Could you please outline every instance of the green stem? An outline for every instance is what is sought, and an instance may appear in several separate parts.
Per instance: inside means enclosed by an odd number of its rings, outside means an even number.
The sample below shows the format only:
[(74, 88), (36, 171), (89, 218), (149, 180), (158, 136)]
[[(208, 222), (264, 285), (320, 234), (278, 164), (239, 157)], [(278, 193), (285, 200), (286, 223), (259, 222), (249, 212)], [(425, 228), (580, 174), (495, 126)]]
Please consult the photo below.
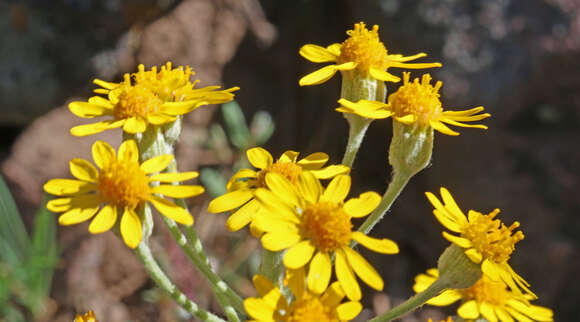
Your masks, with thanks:
[(342, 164), (352, 168), (356, 155), (364, 138), (366, 132), (371, 122), (371, 120), (356, 115), (344, 114), (349, 124), (349, 136), (344, 156), (343, 157)]
[(395, 171), (392, 180), (389, 185), (378, 206), (372, 213), (364, 222), (359, 228), (358, 231), (368, 234), (373, 227), (382, 219), (385, 214), (390, 208), (400, 193), (404, 188), (412, 176), (402, 172)]
[(408, 299), (408, 300), (389, 311), (373, 319), (369, 320), (369, 322), (386, 322), (391, 321), (398, 318), (415, 309), (421, 306), (430, 299), (438, 295), (443, 291), (448, 288), (447, 284), (441, 281), (442, 280), (437, 280), (432, 284), (425, 290)]
[(210, 322), (226, 322), (217, 316), (198, 307), (196, 303), (188, 299), (180, 290), (176, 288), (168, 277), (163, 271), (154, 258), (149, 247), (145, 241), (142, 241), (135, 251), (137, 255), (144, 265), (147, 271), (151, 277), (159, 287), (169, 294), (172, 299), (188, 312), (200, 319), (200, 320)]
[[(233, 292), (224, 281), (222, 281), (216, 273), (212, 269), (204, 252), (200, 241), (196, 234), (187, 238), (181, 231), (176, 223), (171, 219), (164, 217), (162, 218), (169, 229), (172, 236), (182, 250), (203, 275), (209, 282), (213, 290), (229, 321), (240, 321), (236, 311), (244, 312), (242, 300), (234, 293), (234, 298), (230, 299), (227, 291)], [(196, 233), (192, 228), (191, 232)]]
[(274, 252), (267, 250), (263, 248), (261, 256), (260, 274), (266, 277), (276, 285), (280, 288), (282, 285), (282, 276), (283, 266), (281, 252)]

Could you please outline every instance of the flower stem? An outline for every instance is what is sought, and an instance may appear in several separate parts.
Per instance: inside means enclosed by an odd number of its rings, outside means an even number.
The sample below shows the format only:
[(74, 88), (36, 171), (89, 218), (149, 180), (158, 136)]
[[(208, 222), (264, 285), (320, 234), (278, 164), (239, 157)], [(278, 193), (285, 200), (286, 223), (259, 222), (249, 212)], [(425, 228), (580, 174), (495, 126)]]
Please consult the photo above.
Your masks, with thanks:
[(280, 288), (282, 285), (282, 276), (283, 266), (281, 252), (274, 252), (267, 250), (263, 248), (261, 256), (260, 274), (266, 277), (276, 285)]
[(188, 312), (200, 319), (200, 320), (210, 322), (226, 322), (217, 316), (198, 307), (198, 305), (186, 297), (180, 290), (176, 288), (168, 277), (163, 271), (154, 258), (146, 241), (142, 241), (135, 251), (137, 255), (144, 265), (148, 273), (158, 286), (170, 295), (172, 299)]
[(221, 280), (217, 274), (213, 271), (209, 262), (203, 250), (201, 243), (194, 230), (190, 229), (188, 238), (183, 234), (176, 223), (171, 219), (164, 217), (162, 218), (169, 229), (172, 236), (182, 250), (209, 282), (213, 290), (229, 321), (240, 321), (236, 309), (240, 312), (244, 312), (243, 305), (241, 298), (234, 293), (225, 282)]
[(442, 280), (438, 280), (431, 284), (428, 288), (422, 292), (417, 294), (401, 304), (397, 306), (391, 310), (373, 319), (369, 320), (369, 322), (386, 322), (391, 321), (398, 318), (415, 309), (421, 306), (430, 299), (436, 296), (446, 289), (448, 288), (447, 284), (441, 281)]
[(400, 193), (404, 188), (412, 176), (407, 174), (403, 172), (395, 171), (392, 179), (378, 206), (373, 212), (363, 223), (359, 228), (358, 231), (368, 234), (373, 227), (382, 219), (385, 214), (390, 208)]
[(371, 120), (355, 115), (348, 114), (344, 113), (345, 117), (349, 124), (349, 136), (344, 156), (343, 157), (342, 164), (352, 168), (356, 155), (364, 138), (366, 132), (371, 122)]

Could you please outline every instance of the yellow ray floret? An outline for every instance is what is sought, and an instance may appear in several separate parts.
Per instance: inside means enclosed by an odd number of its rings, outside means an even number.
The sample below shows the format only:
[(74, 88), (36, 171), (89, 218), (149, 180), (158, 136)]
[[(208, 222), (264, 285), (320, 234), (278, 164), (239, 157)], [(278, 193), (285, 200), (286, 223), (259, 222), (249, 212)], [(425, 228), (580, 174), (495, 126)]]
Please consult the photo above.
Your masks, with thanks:
[(396, 54), (389, 54), (384, 44), (380, 41), (378, 33), (379, 26), (374, 25), (372, 30), (368, 30), (363, 22), (354, 25), (354, 29), (347, 31), (348, 38), (341, 44), (336, 43), (327, 47), (323, 47), (311, 44), (304, 45), (299, 51), (300, 55), (310, 61), (317, 63), (334, 62), (335, 64), (326, 66), (316, 71), (301, 78), (299, 82), (300, 86), (315, 85), (320, 84), (325, 82), (329, 79), (338, 71), (344, 71), (355, 70), (363, 77), (371, 77), (380, 81), (398, 82), (400, 78), (387, 72), (387, 69), (391, 67), (417, 69), (440, 67), (441, 63), (406, 63), (408, 62), (428, 55), (421, 53), (410, 56), (404, 56)]
[(502, 281), (509, 286), (512, 291), (519, 293), (523, 290), (531, 296), (536, 297), (529, 288), (529, 284), (510, 267), (508, 261), (515, 248), (515, 244), (524, 238), (524, 234), (520, 231), (514, 232), (519, 226), (519, 222), (514, 222), (511, 226), (507, 226), (496, 217), (500, 210), (496, 209), (487, 215), (473, 210), (469, 211), (467, 217), (460, 209), (447, 189), (440, 188), (443, 203), (432, 193), (426, 191), (426, 196), (434, 207), (433, 213), (439, 222), (445, 227), (458, 235), (454, 235), (443, 231), (443, 236), (452, 243), (464, 249), (464, 253), (476, 264), (481, 264), (482, 272), (494, 281)]
[(89, 310), (88, 312), (82, 315), (78, 314), (75, 316), (75, 320), (72, 322), (98, 322), (96, 319), (92, 310)]
[[(503, 281), (494, 281), (484, 275), (481, 279), (469, 288), (458, 290), (447, 290), (426, 302), (428, 304), (438, 306), (447, 306), (459, 301), (462, 301), (456, 313), (462, 318), (469, 321), (483, 318), (490, 322), (505, 321), (509, 322), (518, 321), (539, 321), (546, 322), (553, 321), (553, 311), (544, 307), (529, 304), (528, 302), (534, 298), (529, 294), (523, 295), (508, 289)], [(438, 269), (430, 269), (424, 274), (420, 274), (415, 277), (414, 291), (420, 293), (429, 287), (438, 277)]]
[(95, 79), (94, 83), (102, 87), (94, 91), (99, 94), (105, 95), (108, 97), (95, 96), (90, 98), (87, 102), (77, 101), (69, 104), (69, 108), (73, 114), (83, 118), (107, 117), (107, 119), (99, 122), (77, 126), (71, 129), (71, 134), (78, 136), (85, 136), (99, 133), (105, 130), (122, 127), (125, 132), (133, 134), (144, 132), (149, 125), (161, 125), (176, 121), (179, 116), (186, 114), (203, 105), (223, 103), (233, 99), (232, 91), (237, 91), (237, 87), (219, 91), (219, 86), (213, 86), (202, 88), (193, 88), (197, 82), (191, 82), (190, 78), (193, 73), (190, 67), (179, 67), (174, 70), (169, 62), (159, 70), (154, 66), (150, 71), (146, 71), (143, 65), (139, 65), (138, 72), (131, 75), (125, 73), (123, 82), (113, 83)]
[(355, 274), (367, 284), (378, 291), (383, 289), (383, 280), (370, 264), (357, 252), (348, 245), (353, 239), (370, 250), (385, 254), (394, 254), (398, 252), (398, 244), (388, 239), (376, 239), (352, 230), (351, 218), (359, 218), (367, 216), (377, 207), (382, 197), (372, 191), (363, 193), (358, 197), (344, 201), (350, 189), (351, 180), (349, 175), (337, 175), (324, 190), (318, 179), (311, 172), (303, 172), (298, 176), (296, 184), (277, 173), (267, 173), (265, 179), (267, 188), (256, 189), (255, 195), (265, 209), (265, 213), (255, 219), (255, 224), (261, 230), (266, 232), (261, 239), (263, 247), (271, 251), (281, 251), (287, 249), (283, 259), (284, 265), (289, 269), (298, 269), (309, 264), (308, 279), (308, 289), (318, 295), (327, 287), (331, 277), (332, 265), (331, 257), (335, 256), (335, 273), (350, 300), (360, 300), (361, 292)]
[(363, 308), (359, 301), (342, 302), (345, 296), (345, 292), (338, 281), (332, 284), (320, 294), (313, 293), (305, 288), (305, 274), (303, 269), (288, 270), (286, 281), (293, 295), (292, 299), (286, 299), (275, 285), (265, 277), (261, 275), (254, 275), (253, 282), (259, 296), (247, 298), (244, 302), (244, 307), (252, 319), (259, 322), (273, 322), (282, 321), (286, 322), (309, 321), (329, 322), (334, 321), (349, 321), (355, 318)]
[[(227, 193), (211, 201), (208, 208), (209, 212), (216, 213), (235, 210), (226, 223), (228, 230), (236, 231), (244, 227), (251, 222), (255, 214), (259, 212), (262, 207), (254, 198), (255, 189), (265, 187), (265, 177), (267, 173), (279, 173), (295, 184), (300, 173), (304, 171), (311, 171), (318, 179), (328, 179), (340, 174), (347, 174), (351, 170), (343, 165), (332, 165), (324, 167), (329, 158), (327, 154), (319, 152), (311, 154), (299, 160), (299, 153), (294, 151), (285, 151), (278, 160), (274, 162), (272, 155), (264, 149), (259, 147), (247, 150), (248, 161), (259, 170), (241, 169), (229, 180)], [(257, 233), (253, 227), (253, 233)]]
[(198, 172), (162, 173), (173, 160), (173, 155), (161, 155), (138, 164), (139, 152), (135, 141), (130, 140), (122, 142), (117, 154), (110, 145), (102, 141), (95, 142), (91, 149), (96, 168), (88, 161), (83, 159), (74, 159), (70, 161), (70, 172), (77, 179), (51, 179), (43, 187), (47, 193), (61, 197), (48, 202), (47, 209), (56, 213), (63, 213), (59, 218), (60, 225), (71, 225), (80, 223), (93, 218), (89, 227), (89, 232), (96, 234), (107, 231), (115, 225), (118, 215), (121, 214), (120, 227), (121, 234), (128, 247), (135, 248), (140, 243), (142, 236), (142, 224), (136, 209), (149, 202), (163, 215), (185, 225), (193, 225), (193, 218), (187, 210), (162, 197), (183, 198), (199, 195), (204, 191), (203, 187), (195, 185), (173, 185), (175, 183), (198, 177)]

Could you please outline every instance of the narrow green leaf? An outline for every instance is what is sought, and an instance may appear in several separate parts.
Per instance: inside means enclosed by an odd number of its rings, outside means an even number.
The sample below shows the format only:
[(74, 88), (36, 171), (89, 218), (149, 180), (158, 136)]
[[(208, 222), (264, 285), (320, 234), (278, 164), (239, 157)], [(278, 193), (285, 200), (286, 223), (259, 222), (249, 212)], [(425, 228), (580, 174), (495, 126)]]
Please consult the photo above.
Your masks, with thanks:
[(268, 112), (264, 111), (258, 111), (254, 116), (251, 123), (250, 129), (253, 140), (256, 145), (260, 146), (266, 143), (271, 137), (275, 129), (275, 125), (271, 116)]
[(209, 168), (203, 168), (200, 173), (200, 180), (203, 185), (207, 190), (210, 196), (214, 198), (223, 194), (226, 192), (226, 184), (227, 184), (226, 180), (221, 173), (213, 169)]
[[(27, 232), (15, 204), (10, 192), (1, 175), (0, 178), (0, 235), (6, 244), (5, 246), (12, 249), (12, 253), (9, 257), (14, 257), (18, 259), (18, 261), (22, 262), (28, 252), (30, 245)], [(3, 251), (0, 255), (0, 260), (6, 261), (11, 260), (15, 258), (9, 259)], [(16, 265), (19, 263), (11, 262), (9, 264)]]
[(235, 101), (231, 101), (222, 105), (222, 112), (231, 141), (234, 146), (239, 149), (244, 149), (247, 145), (250, 134), (246, 122), (244, 115), (239, 105)]

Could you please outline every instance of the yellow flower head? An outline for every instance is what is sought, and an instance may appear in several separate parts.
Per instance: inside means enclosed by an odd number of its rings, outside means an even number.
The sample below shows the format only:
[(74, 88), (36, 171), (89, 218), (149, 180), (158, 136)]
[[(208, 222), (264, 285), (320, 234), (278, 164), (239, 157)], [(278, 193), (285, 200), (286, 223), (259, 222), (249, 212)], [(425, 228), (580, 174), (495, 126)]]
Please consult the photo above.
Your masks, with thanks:
[(174, 70), (169, 62), (158, 71), (155, 66), (149, 71), (145, 71), (144, 65), (139, 65), (137, 73), (124, 75), (124, 80), (118, 84), (95, 79), (94, 83), (102, 87), (94, 91), (98, 94), (107, 95), (107, 99), (97, 95), (84, 102), (77, 101), (69, 104), (69, 108), (73, 114), (83, 118), (108, 117), (112, 119), (73, 127), (70, 133), (76, 136), (85, 136), (99, 133), (105, 130), (122, 127), (125, 132), (133, 134), (144, 132), (149, 125), (162, 125), (176, 121), (178, 117), (191, 111), (203, 105), (227, 102), (233, 99), (232, 91), (237, 91), (237, 87), (224, 90), (217, 90), (220, 86), (213, 86), (197, 89), (193, 88), (197, 81), (192, 83), (190, 79), (193, 73), (190, 67), (179, 67)]
[(464, 254), (477, 264), (481, 264), (482, 272), (494, 281), (502, 281), (506, 284), (515, 292), (521, 293), (520, 288), (530, 295), (536, 297), (529, 289), (529, 284), (511, 268), (507, 262), (515, 248), (515, 244), (524, 238), (524, 234), (520, 231), (514, 232), (519, 226), (519, 222), (514, 222), (511, 226), (507, 226), (498, 219), (494, 219), (500, 210), (496, 209), (487, 215), (470, 209), (467, 217), (460, 209), (447, 189), (440, 188), (443, 203), (432, 193), (426, 191), (426, 196), (435, 208), (433, 212), (435, 216), (442, 225), (451, 231), (460, 235), (458, 236), (443, 232), (444, 238), (465, 250)]
[(351, 218), (359, 218), (369, 215), (378, 205), (381, 198), (376, 192), (365, 192), (358, 197), (344, 201), (350, 189), (351, 180), (349, 175), (337, 175), (324, 190), (318, 179), (311, 172), (302, 172), (294, 184), (280, 174), (267, 173), (265, 180), (268, 189), (262, 188), (256, 190), (255, 195), (265, 208), (265, 213), (255, 219), (256, 226), (261, 230), (266, 232), (261, 239), (263, 247), (271, 251), (280, 251), (288, 249), (282, 261), (287, 269), (296, 269), (304, 267), (309, 263), (308, 280), (308, 289), (317, 294), (322, 293), (329, 284), (332, 267), (331, 256), (336, 255), (335, 267), (336, 275), (349, 299), (358, 301), (361, 297), (361, 292), (354, 273), (367, 284), (377, 290), (382, 290), (383, 286), (382, 278), (364, 258), (349, 246), (350, 241), (354, 240), (369, 249), (384, 254), (394, 254), (398, 252), (398, 246), (392, 240), (371, 238), (360, 232), (352, 230)]
[(265, 277), (260, 275), (254, 275), (253, 282), (255, 287), (260, 297), (256, 297), (247, 298), (244, 302), (244, 306), (250, 317), (259, 322), (271, 322), (276, 321), (293, 322), (310, 321), (329, 322), (348, 321), (353, 319), (359, 314), (362, 309), (362, 305), (357, 301), (350, 301), (341, 303), (345, 295), (344, 291), (339, 282), (332, 283), (322, 294), (313, 293), (305, 288), (305, 276), (303, 268), (296, 270), (289, 270), (287, 278), (288, 285), (294, 296), (290, 304), (277, 287)]
[(397, 54), (389, 54), (386, 48), (379, 38), (378, 33), (379, 26), (374, 25), (372, 30), (368, 30), (363, 22), (354, 25), (354, 29), (347, 31), (348, 38), (341, 44), (335, 43), (325, 48), (311, 44), (304, 45), (299, 51), (300, 55), (312, 62), (320, 63), (327, 62), (334, 62), (337, 64), (326, 66), (316, 71), (301, 78), (299, 82), (301, 86), (321, 84), (328, 80), (338, 71), (356, 70), (363, 78), (370, 77), (381, 81), (398, 82), (400, 78), (385, 71), (390, 67), (417, 69), (436, 67), (440, 67), (441, 63), (406, 63), (406, 62), (426, 56), (425, 52), (414, 55), (405, 57)]
[(44, 190), (48, 193), (61, 197), (48, 202), (47, 209), (56, 213), (63, 213), (59, 218), (60, 225), (73, 225), (94, 218), (89, 226), (89, 232), (96, 234), (107, 231), (116, 223), (118, 214), (122, 212), (120, 227), (121, 234), (128, 247), (135, 248), (140, 243), (142, 236), (142, 225), (136, 209), (150, 202), (163, 215), (185, 225), (193, 225), (193, 217), (184, 209), (157, 195), (178, 198), (185, 198), (201, 194), (204, 190), (202, 186), (190, 185), (173, 185), (172, 183), (188, 180), (198, 176), (198, 172), (168, 173), (161, 173), (173, 160), (173, 155), (161, 155), (139, 164), (139, 153), (135, 141), (129, 140), (122, 143), (117, 154), (110, 145), (102, 141), (95, 142), (92, 148), (93, 159), (100, 171), (85, 159), (74, 159), (70, 161), (70, 172), (77, 179), (51, 179), (44, 186)]
[(92, 310), (89, 310), (88, 312), (82, 315), (78, 314), (76, 316), (74, 321), (72, 322), (98, 322), (96, 319)]
[[(241, 169), (229, 180), (227, 193), (211, 201), (208, 208), (209, 212), (218, 213), (237, 209), (229, 218), (226, 224), (229, 230), (236, 231), (246, 226), (261, 208), (261, 204), (254, 199), (254, 194), (257, 188), (266, 188), (265, 178), (267, 173), (277, 173), (283, 176), (295, 185), (299, 175), (304, 171), (311, 171), (318, 179), (328, 179), (340, 174), (348, 173), (351, 169), (342, 165), (332, 165), (324, 167), (329, 157), (324, 153), (313, 153), (298, 161), (299, 153), (294, 151), (286, 151), (275, 163), (271, 154), (264, 149), (259, 147), (247, 150), (247, 157), (251, 164), (260, 170)], [(257, 235), (256, 227), (252, 226), (252, 231)]]
[(478, 107), (463, 111), (444, 111), (440, 100), (440, 96), (438, 92), (442, 85), (442, 81), (437, 81), (434, 86), (430, 84), (431, 78), (429, 74), (424, 74), (420, 82), (416, 77), (413, 82), (409, 82), (410, 73), (404, 72), (404, 83), (396, 92), (389, 95), (388, 99), (388, 103), (384, 108), (391, 111), (395, 120), (408, 125), (415, 123), (423, 127), (429, 126), (442, 133), (449, 135), (459, 135), (459, 133), (454, 131), (447, 127), (444, 123), (457, 126), (487, 129), (487, 126), (478, 124), (467, 124), (462, 122), (478, 121), (486, 118), (491, 115), (487, 113), (479, 114), (484, 108)]
[[(499, 281), (495, 281), (483, 275), (481, 279), (472, 286), (466, 289), (456, 290), (454, 289), (445, 291), (439, 295), (427, 301), (427, 304), (438, 306), (446, 306), (461, 300), (461, 304), (457, 311), (458, 316), (466, 320), (476, 320), (482, 317), (491, 322), (504, 321), (553, 321), (553, 313), (550, 309), (543, 307), (529, 304), (528, 301), (534, 299), (530, 294), (523, 295), (509, 290), (503, 282)], [(423, 291), (429, 287), (438, 277), (438, 273), (437, 269), (430, 269), (424, 274), (420, 274), (415, 278), (414, 291), (418, 293)]]

